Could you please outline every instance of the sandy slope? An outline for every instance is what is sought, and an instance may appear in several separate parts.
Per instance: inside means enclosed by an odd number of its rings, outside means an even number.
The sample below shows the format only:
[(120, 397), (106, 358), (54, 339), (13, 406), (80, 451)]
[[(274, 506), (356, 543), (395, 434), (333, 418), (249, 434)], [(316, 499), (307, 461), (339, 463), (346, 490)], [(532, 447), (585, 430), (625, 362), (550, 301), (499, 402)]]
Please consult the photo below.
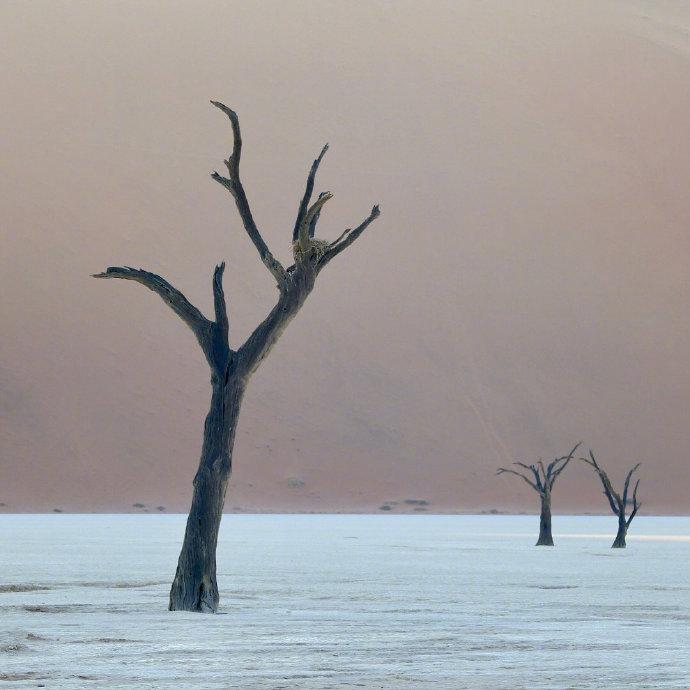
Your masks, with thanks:
[[(322, 222), (322, 235), (334, 237), (380, 201), (384, 215), (366, 238), (324, 275), (315, 294), (252, 383), (241, 423), (229, 506), (256, 509), (372, 510), (387, 500), (424, 499), (438, 510), (532, 507), (521, 485), (491, 476), (496, 464), (562, 452), (582, 437), (618, 475), (637, 458), (645, 461), (644, 495), (649, 511), (688, 511), (690, 438), (689, 211), (690, 11), (683, 2), (436, 2), (422, 12), (418, 3), (255, 3), (241, 7), (211, 3), (1, 3), (0, 20), (12, 29), (0, 48), (0, 86), (7, 100), (0, 114), (1, 208), (0, 499), (11, 509), (121, 509), (139, 501), (181, 510), (187, 505), (208, 395), (207, 371), (193, 339), (156, 298), (134, 285), (92, 282), (87, 275), (119, 261), (161, 272), (208, 311), (213, 263), (225, 258), (235, 344), (270, 307), (275, 294), (225, 195), (207, 177), (228, 151), (228, 127), (206, 100), (220, 97), (239, 110), (245, 133), (244, 177), (258, 220), (275, 252), (287, 259), (289, 233), (308, 164), (325, 140), (332, 144), (320, 183), (337, 194)], [(556, 509), (606, 509), (594, 479), (582, 470), (564, 476)]]

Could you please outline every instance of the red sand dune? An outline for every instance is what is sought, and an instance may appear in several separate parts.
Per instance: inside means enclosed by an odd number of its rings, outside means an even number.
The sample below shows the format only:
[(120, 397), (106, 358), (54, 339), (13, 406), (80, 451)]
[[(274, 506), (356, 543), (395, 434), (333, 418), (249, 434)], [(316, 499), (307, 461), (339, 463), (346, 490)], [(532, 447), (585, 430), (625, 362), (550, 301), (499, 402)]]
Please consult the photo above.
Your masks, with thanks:
[[(186, 510), (209, 396), (208, 369), (193, 337), (156, 297), (135, 284), (91, 280), (89, 274), (122, 262), (162, 273), (208, 313), (213, 265), (225, 259), (233, 343), (238, 344), (271, 306), (276, 292), (240, 225), (230, 198), (208, 176), (229, 151), (229, 124), (207, 101), (219, 98), (239, 111), (245, 137), (243, 176), (259, 225), (275, 253), (287, 260), (292, 223), (309, 165), (325, 140), (331, 144), (317, 187), (336, 193), (319, 226), (332, 239), (380, 202), (383, 216), (350, 252), (327, 269), (309, 302), (252, 381), (241, 419), (228, 506), (251, 510), (375, 510), (386, 501), (427, 500), (430, 510), (533, 510), (536, 499), (522, 482), (492, 475), (499, 464), (560, 454), (582, 438), (616, 477), (642, 459), (641, 493), (647, 513), (689, 511), (690, 401), (690, 137), (690, 10), (679, 2), (531, 0), (521, 3), (487, 2), (392, 3), (2, 2), (0, 66), (3, 183), (1, 187), (0, 498), (8, 510), (124, 510), (136, 503)], [(607, 510), (597, 480), (583, 464), (564, 473), (553, 504), (556, 511)]]

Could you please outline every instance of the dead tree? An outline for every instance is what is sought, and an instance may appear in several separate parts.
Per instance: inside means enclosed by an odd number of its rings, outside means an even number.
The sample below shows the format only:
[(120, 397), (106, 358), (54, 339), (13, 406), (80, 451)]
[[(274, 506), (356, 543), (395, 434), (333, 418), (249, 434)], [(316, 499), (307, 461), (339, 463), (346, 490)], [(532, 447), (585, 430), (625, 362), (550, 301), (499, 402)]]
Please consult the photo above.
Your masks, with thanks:
[(374, 206), (366, 219), (353, 229), (347, 229), (333, 242), (313, 238), (323, 206), (332, 198), (331, 192), (322, 192), (315, 201), (311, 202), (316, 173), (329, 145), (325, 145), (311, 167), (292, 231), (293, 264), (286, 269), (271, 253), (256, 224), (240, 178), (240, 163), (242, 144), (239, 121), (236, 113), (221, 103), (212, 101), (230, 120), (233, 138), (232, 152), (224, 162), (228, 175), (212, 172), (212, 178), (228, 191), (233, 198), (245, 229), (276, 284), (278, 296), (275, 306), (241, 346), (234, 350), (229, 343), (229, 326), (222, 281), (225, 264), (220, 262), (213, 274), (214, 319), (208, 319), (178, 290), (160, 276), (145, 270), (127, 267), (111, 267), (93, 277), (132, 280), (157, 293), (192, 330), (210, 367), (212, 392), (210, 407), (205, 423), (200, 463), (193, 482), (193, 497), (182, 548), (170, 594), (169, 609), (208, 612), (217, 611), (219, 599), (216, 576), (216, 546), (226, 491), (232, 468), (232, 451), (240, 408), (248, 381), (299, 310), (314, 287), (317, 276), (328, 263), (352, 245), (379, 215), (379, 206)]
[(626, 537), (629, 526), (636, 515), (641, 505), (638, 501), (637, 494), (640, 479), (638, 478), (635, 484), (632, 497), (632, 511), (626, 518), (626, 511), (629, 503), (628, 496), (630, 483), (633, 475), (641, 463), (637, 464), (629, 470), (625, 480), (622, 496), (615, 491), (606, 473), (597, 462), (591, 450), (589, 450), (589, 458), (580, 458), (591, 466), (597, 474), (603, 486), (603, 492), (607, 499), (612, 511), (618, 518), (618, 531), (611, 548), (626, 548)]
[[(512, 463), (515, 465), (521, 467), (523, 471), (503, 468), (499, 468), (496, 474), (510, 473), (520, 477), (533, 489), (539, 493), (541, 505), (540, 514), (540, 528), (537, 546), (553, 546), (551, 518), (551, 499), (553, 487), (556, 480), (572, 459), (580, 443), (578, 443), (569, 454), (555, 459), (546, 466), (541, 459), (535, 464), (528, 465), (520, 462)], [(524, 474), (525, 469), (531, 476)]]

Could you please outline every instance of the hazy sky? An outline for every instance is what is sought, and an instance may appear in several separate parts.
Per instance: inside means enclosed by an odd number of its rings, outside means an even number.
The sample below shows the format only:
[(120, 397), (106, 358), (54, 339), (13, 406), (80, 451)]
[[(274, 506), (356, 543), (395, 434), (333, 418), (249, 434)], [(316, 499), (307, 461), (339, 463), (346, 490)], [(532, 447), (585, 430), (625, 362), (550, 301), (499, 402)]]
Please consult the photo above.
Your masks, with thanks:
[[(276, 290), (244, 232), (229, 195), (208, 177), (230, 150), (229, 125), (208, 99), (220, 99), (239, 112), (244, 134), (243, 177), (258, 224), (275, 254), (288, 261), (292, 225), (310, 162), (327, 140), (331, 145), (316, 187), (335, 192), (320, 222), (320, 236), (333, 239), (380, 202), (383, 215), (350, 251), (324, 270), (309, 301), (251, 382), (242, 413), (227, 506), (249, 509), (375, 510), (385, 501), (429, 500), (431, 510), (534, 509), (535, 497), (520, 480), (493, 476), (497, 465), (555, 455), (584, 439), (617, 481), (632, 463), (643, 460), (641, 492), (647, 513), (690, 511), (690, 137), (690, 8), (682, 1), (367, 2), (31, 2), (0, 2), (1, 167), (0, 501), (10, 510), (121, 510), (136, 502), (187, 509), (210, 392), (208, 368), (192, 334), (157, 297), (134, 283), (92, 280), (89, 275), (115, 263), (159, 271), (209, 314), (213, 265), (225, 259), (232, 341), (236, 346), (272, 306)], [(582, 463), (562, 475), (554, 510), (607, 510), (594, 475)]]

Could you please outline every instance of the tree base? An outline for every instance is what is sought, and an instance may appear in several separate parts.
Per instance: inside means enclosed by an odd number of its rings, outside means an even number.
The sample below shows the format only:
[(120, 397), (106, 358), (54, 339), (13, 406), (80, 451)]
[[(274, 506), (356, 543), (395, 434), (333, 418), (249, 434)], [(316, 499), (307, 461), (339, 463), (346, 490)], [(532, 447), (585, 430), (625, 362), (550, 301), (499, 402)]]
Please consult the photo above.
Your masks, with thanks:
[(169, 611), (185, 611), (201, 613), (216, 613), (219, 605), (219, 596), (216, 580), (208, 577), (202, 578), (186, 578), (178, 571), (171, 588), (169, 606)]
[(619, 528), (615, 539), (612, 545), (612, 548), (626, 548), (626, 538), (627, 532), (626, 525), (622, 523), (619, 523)]

